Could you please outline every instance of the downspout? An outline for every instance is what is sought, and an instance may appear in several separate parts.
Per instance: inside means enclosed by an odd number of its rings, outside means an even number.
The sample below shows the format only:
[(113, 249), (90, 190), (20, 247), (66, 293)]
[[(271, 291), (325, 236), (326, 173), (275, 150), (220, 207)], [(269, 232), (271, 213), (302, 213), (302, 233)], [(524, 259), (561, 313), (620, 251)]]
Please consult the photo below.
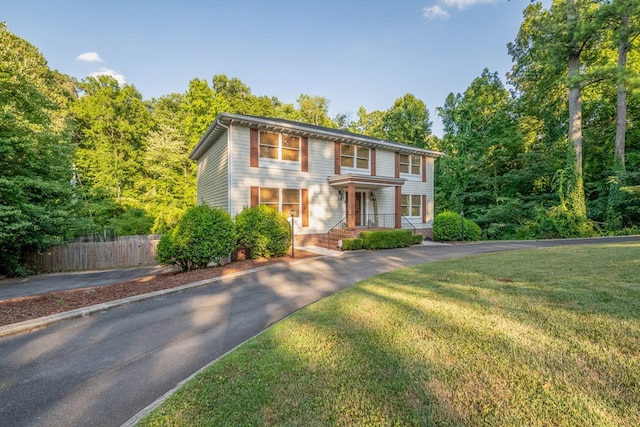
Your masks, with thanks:
[(232, 206), (231, 200), (232, 178), (232, 154), (231, 149), (232, 133), (231, 126), (227, 126), (220, 122), (219, 121), (219, 125), (227, 130), (227, 169), (228, 167), (227, 176), (227, 181), (228, 185), (227, 192), (227, 210), (233, 217), (233, 214), (231, 210)]

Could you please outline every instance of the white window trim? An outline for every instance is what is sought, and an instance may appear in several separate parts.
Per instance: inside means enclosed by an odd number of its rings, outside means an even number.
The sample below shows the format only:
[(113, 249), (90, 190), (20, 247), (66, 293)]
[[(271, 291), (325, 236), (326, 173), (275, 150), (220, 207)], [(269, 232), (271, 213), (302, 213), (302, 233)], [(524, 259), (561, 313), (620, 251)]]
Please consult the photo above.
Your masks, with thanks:
[[(276, 206), (272, 203), (263, 203), (261, 196), (261, 191), (263, 188), (278, 189), (278, 212), (283, 213), (288, 217), (290, 217), (290, 212), (283, 212), (282, 208), (283, 204), (283, 190), (294, 190), (298, 191), (298, 205), (296, 218), (301, 217), (302, 203), (302, 194), (301, 189), (297, 188), (286, 188), (278, 187), (260, 186), (258, 192), (258, 204), (263, 204), (266, 206)], [(287, 205), (291, 205), (291, 203), (286, 203)]]
[[(423, 199), (422, 195), (416, 194), (402, 194), (401, 197), (408, 196), (409, 200), (409, 204), (408, 205), (404, 205), (400, 204), (402, 209), (402, 206), (408, 206), (409, 215), (402, 215), (409, 219), (418, 219), (422, 220), (422, 215), (423, 209), (422, 202), (423, 204)], [(414, 206), (412, 204), (412, 197), (414, 196), (418, 196), (419, 198), (419, 215), (417, 216), (413, 216), (411, 215), (412, 209)]]
[[(260, 130), (258, 133), (258, 151), (259, 167), (272, 168), (278, 168), (286, 170), (300, 170), (302, 162), (301, 163), (302, 152), (302, 137), (297, 136), (299, 140), (298, 155), (298, 160), (282, 160), (282, 139), (283, 133)], [(262, 157), (260, 148), (262, 144), (261, 143), (262, 132), (266, 132), (278, 135), (278, 158), (276, 159)]]
[(342, 146), (346, 145), (354, 147), (354, 155), (353, 157), (354, 161), (354, 165), (357, 165), (357, 153), (360, 148), (368, 148), (369, 151), (368, 156), (368, 168), (359, 168), (355, 166), (353, 167), (344, 166), (343, 167), (341, 163), (340, 169), (342, 174), (351, 174), (349, 173), (357, 174), (361, 174), (365, 172), (370, 175), (371, 173), (371, 148), (358, 146), (359, 145), (347, 144), (341, 144), (340, 149), (340, 163), (342, 158)]
[[(422, 169), (424, 166), (424, 162), (422, 156), (417, 156), (420, 160), (420, 166), (419, 173), (417, 174), (401, 172), (400, 173), (400, 177), (412, 181), (422, 181)], [(413, 155), (408, 155), (409, 159), (409, 171), (413, 170), (412, 169), (413, 164), (412, 159)]]

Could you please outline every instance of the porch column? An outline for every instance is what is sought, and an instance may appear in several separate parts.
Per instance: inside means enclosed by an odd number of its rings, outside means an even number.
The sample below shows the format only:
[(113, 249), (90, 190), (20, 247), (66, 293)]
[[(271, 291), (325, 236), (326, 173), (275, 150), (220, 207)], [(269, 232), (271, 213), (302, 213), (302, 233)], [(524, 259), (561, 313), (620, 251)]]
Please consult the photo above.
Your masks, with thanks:
[(356, 229), (356, 208), (355, 183), (349, 183), (347, 190), (347, 229)]
[(402, 228), (402, 214), (401, 216), (402, 208), (401, 202), (402, 200), (402, 189), (400, 186), (396, 186), (395, 189), (395, 228)]

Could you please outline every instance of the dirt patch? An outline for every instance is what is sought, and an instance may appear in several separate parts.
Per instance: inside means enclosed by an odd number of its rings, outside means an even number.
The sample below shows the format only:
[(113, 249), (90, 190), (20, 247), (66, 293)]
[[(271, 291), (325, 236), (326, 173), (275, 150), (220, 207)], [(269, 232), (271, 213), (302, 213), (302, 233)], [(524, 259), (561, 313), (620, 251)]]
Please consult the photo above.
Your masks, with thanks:
[(252, 260), (246, 259), (233, 262), (220, 267), (215, 267), (187, 272), (179, 272), (141, 277), (135, 280), (111, 285), (83, 288), (9, 299), (0, 301), (0, 326), (11, 324), (59, 313), (119, 299), (171, 288), (226, 275), (244, 271), (261, 266), (319, 256), (316, 254), (301, 250), (296, 250), (295, 259), (288, 256), (276, 258)]

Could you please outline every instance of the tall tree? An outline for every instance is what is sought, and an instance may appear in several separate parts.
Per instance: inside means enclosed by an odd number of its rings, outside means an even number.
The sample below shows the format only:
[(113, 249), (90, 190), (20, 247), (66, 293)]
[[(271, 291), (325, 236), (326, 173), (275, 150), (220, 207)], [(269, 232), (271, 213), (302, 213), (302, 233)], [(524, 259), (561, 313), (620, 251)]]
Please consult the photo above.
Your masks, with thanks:
[(407, 94), (395, 100), (392, 107), (384, 113), (381, 123), (383, 137), (390, 140), (400, 142), (419, 147), (425, 147), (429, 139), (432, 124), (429, 119), (429, 112), (424, 102), (420, 100), (411, 94)]
[(319, 96), (315, 96), (304, 94), (302, 94), (298, 97), (297, 102), (299, 111), (298, 114), (298, 121), (315, 125), (327, 127), (336, 127), (328, 115), (329, 106), (330, 102), (327, 98)]
[(141, 157), (145, 147), (145, 139), (153, 124), (151, 114), (143, 102), (142, 97), (133, 85), (125, 84), (122, 88), (116, 80), (108, 76), (100, 76), (96, 78), (90, 77), (78, 85), (83, 92), (79, 99), (71, 108), (77, 123), (77, 136), (78, 148), (75, 161), (79, 177), (85, 185), (104, 190), (117, 200), (126, 197), (133, 197), (135, 184), (142, 175)]
[(509, 93), (504, 87), (497, 74), (485, 69), (481, 75), (473, 81), (463, 94), (449, 94), (443, 107), (437, 109), (442, 119), (445, 133), (441, 146), (447, 155), (438, 161), (437, 201), (442, 209), (464, 210), (477, 219), (492, 207), (529, 191), (530, 187), (522, 184), (523, 178), (515, 179), (512, 172), (520, 167), (518, 156), (522, 153), (523, 146), (514, 112), (514, 103)]
[(71, 79), (49, 69), (45, 59), (34, 46), (9, 32), (4, 23), (0, 23), (0, 234), (0, 274), (20, 274), (27, 271), (21, 264), (21, 255), (28, 251), (43, 249), (65, 235), (71, 215), (71, 159), (73, 150), (65, 111), (66, 105), (73, 96)]

